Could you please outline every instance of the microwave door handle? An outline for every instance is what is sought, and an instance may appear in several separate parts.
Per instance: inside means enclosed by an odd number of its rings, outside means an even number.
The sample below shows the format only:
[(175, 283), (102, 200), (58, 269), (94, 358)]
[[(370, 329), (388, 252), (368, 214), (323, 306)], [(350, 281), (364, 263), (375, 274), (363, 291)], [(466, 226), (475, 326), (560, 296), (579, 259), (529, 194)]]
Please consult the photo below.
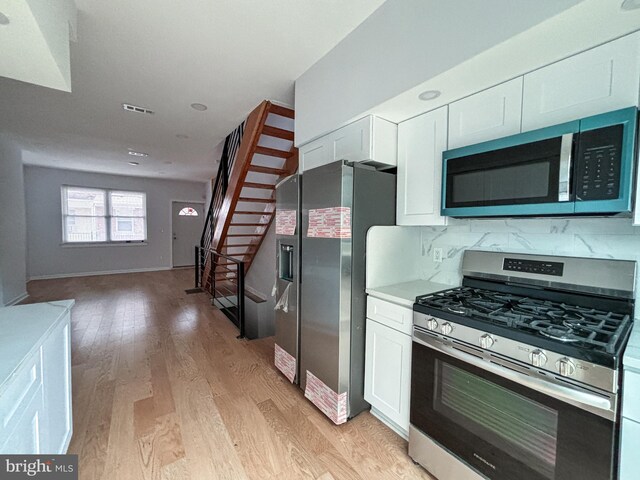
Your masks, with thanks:
[(560, 152), (559, 178), (558, 191), (558, 202), (570, 201), (570, 185), (573, 156), (573, 133), (569, 133), (562, 136)]
[(573, 405), (584, 410), (589, 411), (609, 420), (614, 420), (615, 414), (611, 400), (585, 391), (574, 389), (539, 379), (489, 361), (480, 358), (474, 355), (461, 351), (460, 349), (444, 343), (437, 338), (418, 331), (414, 327), (413, 341), (452, 357), (456, 358), (483, 370), (487, 371), (539, 392)]

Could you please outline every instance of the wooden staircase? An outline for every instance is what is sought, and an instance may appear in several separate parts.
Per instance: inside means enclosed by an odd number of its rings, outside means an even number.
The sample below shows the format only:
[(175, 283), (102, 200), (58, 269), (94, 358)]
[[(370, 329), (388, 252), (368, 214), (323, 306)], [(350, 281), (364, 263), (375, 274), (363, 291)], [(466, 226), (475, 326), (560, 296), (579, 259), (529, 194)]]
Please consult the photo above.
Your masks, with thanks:
[[(211, 247), (216, 251), (244, 262), (244, 274), (249, 270), (275, 216), (275, 185), (283, 178), (296, 172), (298, 167), (298, 151), (293, 145), (294, 133), (294, 110), (264, 101), (252, 111), (243, 125), (241, 139), (236, 151), (229, 160), (232, 164), (225, 187), (224, 197), (217, 201), (213, 198), (210, 210), (210, 219), (203, 235), (204, 248)], [(220, 260), (212, 272), (212, 263), (208, 257), (204, 265), (201, 284), (210, 292), (211, 279), (215, 278), (216, 286), (234, 282), (237, 277), (233, 262)]]

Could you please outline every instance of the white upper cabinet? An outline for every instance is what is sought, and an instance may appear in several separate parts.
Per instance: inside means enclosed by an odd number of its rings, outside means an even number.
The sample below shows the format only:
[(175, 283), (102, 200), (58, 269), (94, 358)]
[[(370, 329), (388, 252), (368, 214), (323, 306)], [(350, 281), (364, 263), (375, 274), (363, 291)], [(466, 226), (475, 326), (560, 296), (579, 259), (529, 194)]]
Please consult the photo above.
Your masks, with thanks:
[(343, 127), (320, 138), (302, 146), (299, 149), (301, 172), (339, 160), (345, 160), (392, 167), (397, 164), (397, 125), (380, 118), (370, 115)]
[(621, 108), (638, 105), (640, 69), (640, 31), (542, 68), (524, 76), (523, 111), (522, 130), (527, 131)]
[(440, 215), (441, 200), (442, 154), (447, 147), (447, 107), (443, 107), (401, 123), (398, 127), (397, 209), (397, 216), (396, 220), (398, 225), (443, 225), (447, 224), (447, 218)]
[(521, 125), (523, 78), (519, 77), (460, 100), (449, 105), (449, 133), (448, 148), (451, 149), (482, 142), (519, 133)]

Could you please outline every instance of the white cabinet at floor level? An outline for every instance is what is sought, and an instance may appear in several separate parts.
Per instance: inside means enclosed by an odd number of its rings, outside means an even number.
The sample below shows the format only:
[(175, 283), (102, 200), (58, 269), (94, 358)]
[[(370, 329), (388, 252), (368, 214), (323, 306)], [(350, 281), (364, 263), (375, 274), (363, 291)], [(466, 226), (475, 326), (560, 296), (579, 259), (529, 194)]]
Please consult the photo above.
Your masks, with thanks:
[(561, 123), (596, 114), (631, 106), (638, 105), (640, 69), (640, 31), (542, 68), (524, 76), (522, 131), (526, 131)]
[(447, 218), (440, 215), (441, 200), (442, 162), (442, 152), (447, 149), (447, 107), (443, 107), (401, 123), (398, 127), (397, 209), (396, 222), (399, 225), (447, 225)]
[(51, 406), (52, 409), (47, 416), (44, 424), (45, 440), (43, 447), (43, 452), (50, 453), (66, 452), (70, 441), (72, 432), (71, 387), (70, 340), (70, 325), (68, 317), (52, 333), (43, 345), (43, 378), (44, 400), (46, 405)]
[(448, 148), (451, 149), (482, 142), (519, 133), (521, 126), (523, 77), (519, 77), (512, 80), (480, 92), (460, 100), (449, 105), (449, 129)]
[(3, 339), (13, 347), (0, 350), (0, 452), (22, 454), (66, 454), (72, 432), (70, 329), (70, 310), (75, 301), (67, 300), (54, 302), (11, 307), (0, 309), (0, 330), (4, 335)]
[(367, 318), (366, 335), (365, 373), (365, 400), (371, 404), (374, 415), (381, 416), (384, 423), (392, 422), (392, 426), (406, 437), (408, 433), (409, 421), (411, 354), (412, 341), (410, 336)]
[(383, 119), (370, 115), (347, 125), (320, 138), (304, 145), (299, 148), (300, 168), (301, 172), (339, 160), (345, 160), (392, 167), (397, 164), (397, 125)]
[(619, 480), (637, 480), (640, 467), (640, 458), (637, 451), (638, 443), (638, 439), (640, 439), (640, 423), (634, 421), (627, 418), (622, 418), (621, 435), (620, 469)]

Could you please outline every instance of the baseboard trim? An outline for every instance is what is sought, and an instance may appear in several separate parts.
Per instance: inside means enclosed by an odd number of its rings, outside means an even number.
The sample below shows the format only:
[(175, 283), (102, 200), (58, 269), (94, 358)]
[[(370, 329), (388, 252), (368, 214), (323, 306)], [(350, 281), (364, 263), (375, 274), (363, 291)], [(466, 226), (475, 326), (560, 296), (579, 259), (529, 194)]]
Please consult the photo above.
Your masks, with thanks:
[(172, 267), (152, 267), (154, 268), (131, 269), (113, 270), (107, 271), (85, 272), (76, 273), (58, 274), (31, 276), (28, 281), (67, 278), (77, 277), (96, 276), (118, 274), (135, 273), (139, 273), (172, 270)]
[(20, 302), (24, 300), (29, 296), (27, 292), (26, 292), (22, 294), (13, 299), (4, 305), (6, 306), (6, 307), (15, 305)]

